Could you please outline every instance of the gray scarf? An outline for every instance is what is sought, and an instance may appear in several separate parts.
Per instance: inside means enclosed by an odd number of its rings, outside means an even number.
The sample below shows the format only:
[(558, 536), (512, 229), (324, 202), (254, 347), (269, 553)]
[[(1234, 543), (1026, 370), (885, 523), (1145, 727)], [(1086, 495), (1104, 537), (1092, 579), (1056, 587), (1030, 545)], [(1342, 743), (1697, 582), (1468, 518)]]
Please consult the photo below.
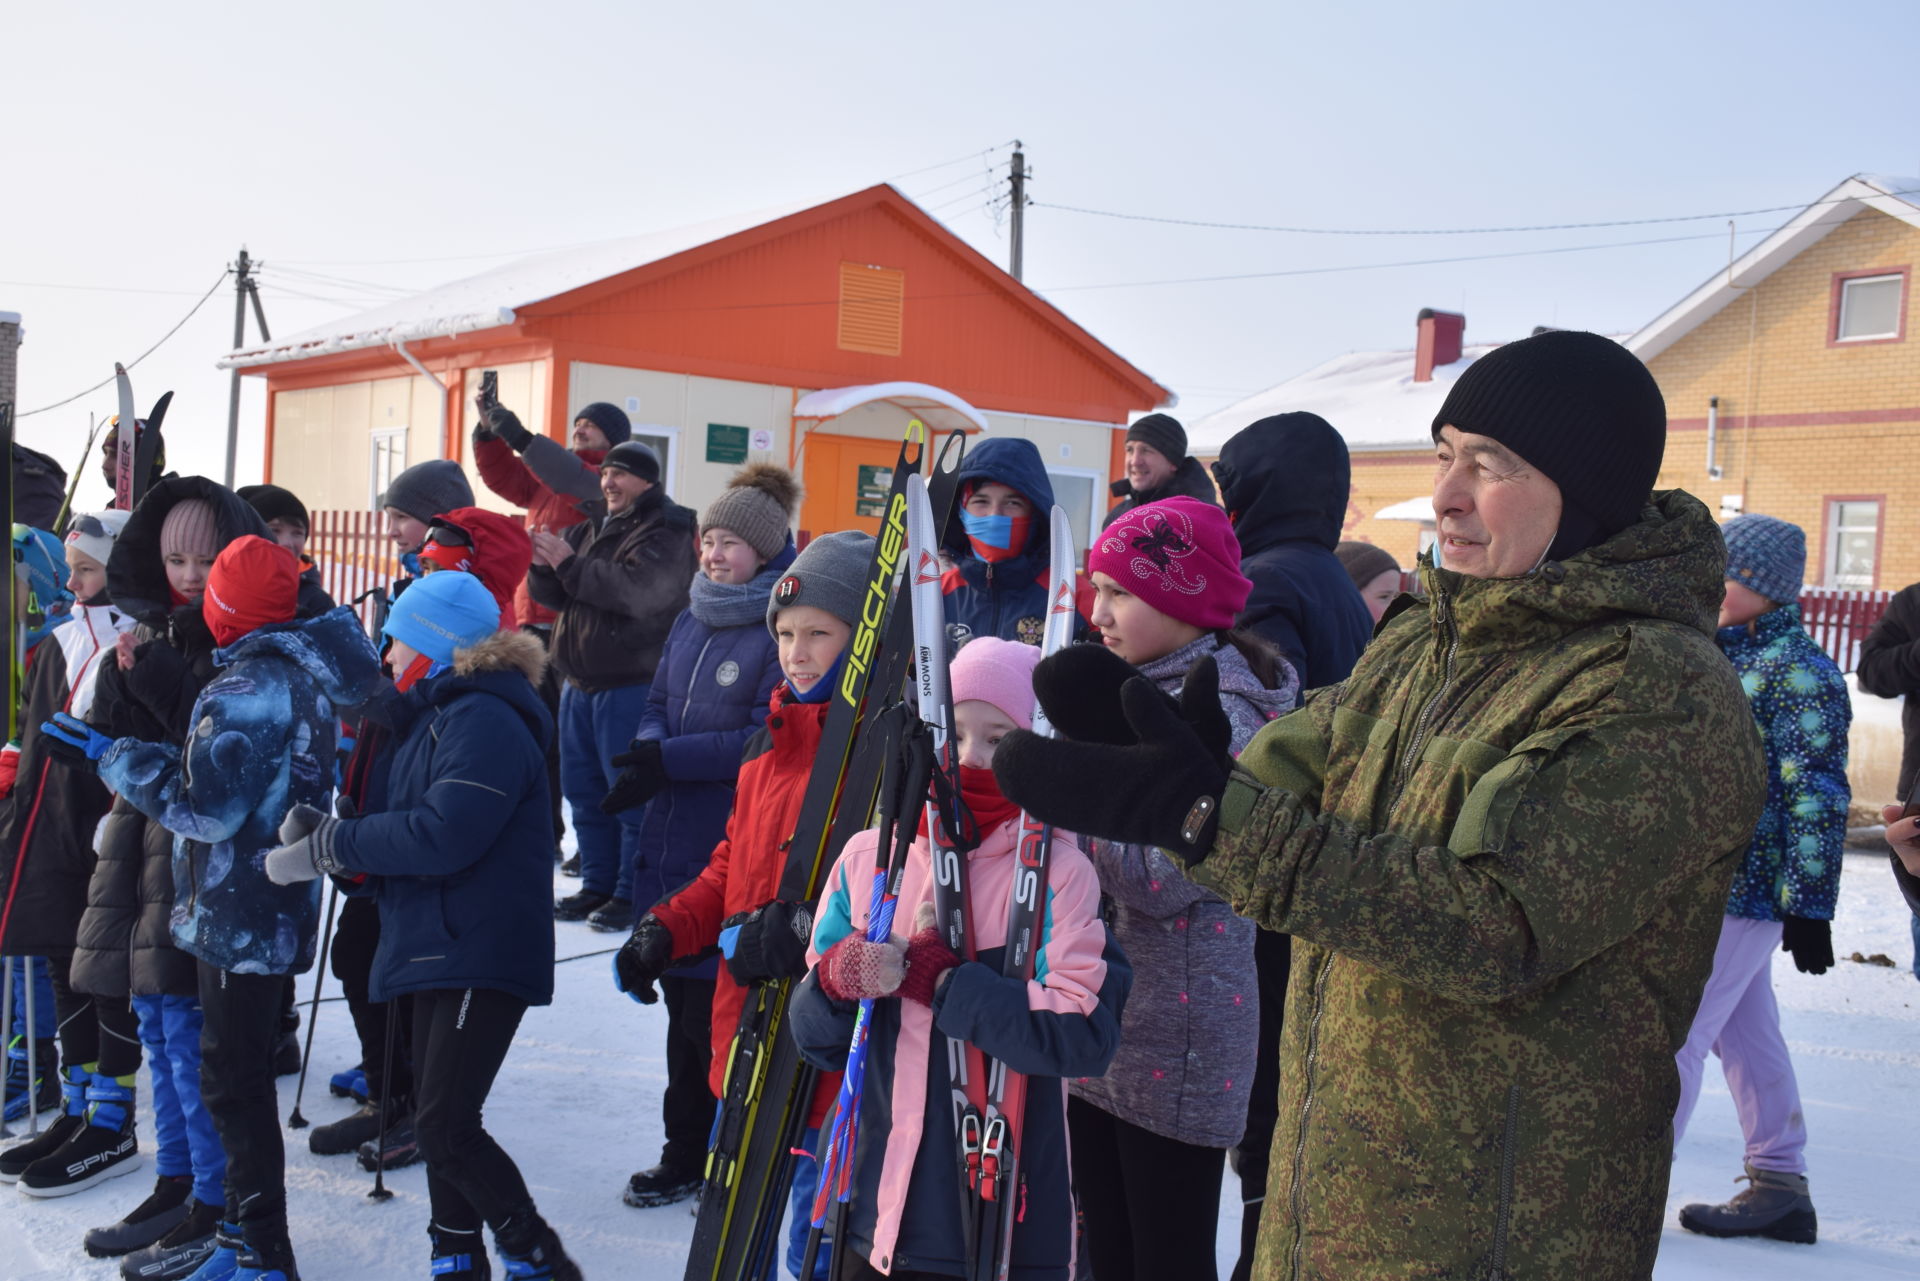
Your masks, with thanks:
[(778, 570), (764, 569), (747, 583), (716, 583), (703, 572), (697, 572), (691, 582), (689, 608), (697, 620), (710, 628), (719, 629), (742, 626), (754, 622), (764, 623), (768, 602), (774, 585), (781, 574)]

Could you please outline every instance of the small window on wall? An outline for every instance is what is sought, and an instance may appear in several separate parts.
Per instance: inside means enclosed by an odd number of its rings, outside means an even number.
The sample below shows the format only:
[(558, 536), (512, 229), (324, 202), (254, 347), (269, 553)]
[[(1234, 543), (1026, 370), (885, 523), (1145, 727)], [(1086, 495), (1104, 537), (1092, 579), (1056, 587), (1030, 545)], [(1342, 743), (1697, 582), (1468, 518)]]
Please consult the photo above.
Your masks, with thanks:
[(1907, 273), (1901, 272), (1838, 277), (1833, 339), (1836, 343), (1898, 340), (1903, 337), (1904, 294)]
[(666, 486), (671, 497), (674, 487), (675, 439), (678, 433), (647, 426), (636, 426), (630, 438), (651, 447), (660, 459), (662, 483)]
[(1827, 505), (1827, 521), (1824, 543), (1826, 549), (1823, 579), (1826, 586), (1846, 590), (1872, 590), (1876, 584), (1877, 555), (1880, 532), (1880, 504), (1878, 500), (1829, 499)]
[(402, 426), (376, 429), (370, 432), (369, 509), (378, 510), (380, 499), (395, 478), (407, 465), (407, 427)]
[[(1055, 503), (1065, 510), (1075, 538), (1078, 563), (1084, 565), (1089, 541), (1097, 531), (1105, 510), (1096, 503), (1102, 479), (1093, 473), (1074, 469), (1059, 470), (1047, 469), (1047, 475), (1053, 489)], [(1046, 518), (1046, 513), (1036, 513), (1036, 518)]]

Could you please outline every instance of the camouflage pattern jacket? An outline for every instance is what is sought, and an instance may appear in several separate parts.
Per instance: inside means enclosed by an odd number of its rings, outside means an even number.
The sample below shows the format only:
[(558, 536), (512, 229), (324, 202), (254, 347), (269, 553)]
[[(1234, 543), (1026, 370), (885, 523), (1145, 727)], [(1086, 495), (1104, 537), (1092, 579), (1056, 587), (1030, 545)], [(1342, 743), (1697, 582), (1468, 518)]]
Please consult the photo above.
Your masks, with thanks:
[(1633, 526), (1600, 545), (1515, 580), (1475, 580), (1426, 567), (1427, 602), (1402, 601), (1345, 683), (1319, 690), (1250, 742), (1222, 799), (1220, 838), (1194, 874), (1263, 926), (1295, 937), (1283, 1038), (1280, 1112), (1254, 1274), (1260, 1278), (1628, 1278), (1649, 1276), (1659, 1240), (1679, 1082), (1674, 1064), (1709, 973), (1731, 875), (1751, 837), (1765, 797), (1764, 758), (1741, 685), (1713, 642), (1726, 555), (1714, 521), (1694, 497), (1670, 490)]

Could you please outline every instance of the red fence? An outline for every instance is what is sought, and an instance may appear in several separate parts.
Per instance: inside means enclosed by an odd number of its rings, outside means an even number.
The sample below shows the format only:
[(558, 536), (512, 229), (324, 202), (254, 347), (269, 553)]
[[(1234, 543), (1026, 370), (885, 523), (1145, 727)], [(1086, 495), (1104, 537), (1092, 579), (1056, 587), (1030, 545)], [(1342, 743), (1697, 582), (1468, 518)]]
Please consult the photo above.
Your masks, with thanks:
[(310, 535), (306, 550), (320, 570), (323, 586), (336, 602), (353, 605), (371, 635), (377, 622), (381, 594), (402, 571), (382, 515), (371, 511), (312, 511)]
[(1811, 587), (1805, 589), (1799, 600), (1804, 626), (1813, 638), (1845, 672), (1852, 672), (1857, 667), (1861, 643), (1885, 611), (1893, 593), (1889, 591), (1864, 591)]

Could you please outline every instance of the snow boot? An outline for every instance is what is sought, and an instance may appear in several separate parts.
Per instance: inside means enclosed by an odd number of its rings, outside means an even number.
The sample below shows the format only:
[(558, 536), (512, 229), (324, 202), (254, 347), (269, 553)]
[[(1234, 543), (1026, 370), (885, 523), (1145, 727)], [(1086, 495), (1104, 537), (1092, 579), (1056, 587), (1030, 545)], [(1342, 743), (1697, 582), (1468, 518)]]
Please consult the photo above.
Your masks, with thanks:
[(302, 1053), (297, 1031), (285, 1031), (276, 1043), (273, 1053), (274, 1074), (278, 1077), (283, 1076), (296, 1075), (300, 1072)]
[(567, 877), (577, 879), (581, 876), (580, 856), (576, 853), (562, 860), (559, 866), (561, 874)]
[(581, 921), (612, 901), (612, 895), (584, 889), (561, 899), (555, 904), (554, 915), (556, 920), (567, 921)]
[(237, 1273), (239, 1252), (245, 1247), (239, 1225), (223, 1219), (213, 1238), (213, 1247), (195, 1269), (184, 1276), (180, 1281), (233, 1281)]
[(507, 1221), (496, 1233), (496, 1243), (506, 1277), (519, 1281), (582, 1281), (582, 1271), (567, 1255), (553, 1230), (530, 1204), (509, 1216)]
[(479, 1229), (452, 1230), (430, 1225), (429, 1234), (433, 1244), (430, 1275), (436, 1281), (491, 1281), (491, 1269)]
[(1806, 1176), (1762, 1169), (1747, 1165), (1744, 1179), (1750, 1185), (1723, 1205), (1697, 1203), (1686, 1205), (1679, 1212), (1680, 1225), (1690, 1231), (1716, 1237), (1763, 1237), (1791, 1243), (1814, 1244), (1817, 1238), (1817, 1219)]
[(646, 1208), (673, 1204), (699, 1194), (704, 1180), (703, 1172), (697, 1167), (680, 1168), (663, 1162), (650, 1169), (632, 1175), (622, 1197), (623, 1203), (636, 1208)]
[(389, 1125), (385, 1136), (384, 1161), (381, 1160), (377, 1138), (366, 1141), (358, 1147), (357, 1160), (363, 1169), (371, 1173), (379, 1169), (390, 1171), (414, 1164), (422, 1159), (410, 1115)]
[[(327, 1156), (353, 1154), (364, 1144), (375, 1142), (379, 1137), (383, 1108), (381, 1104), (368, 1101), (353, 1113), (339, 1120), (312, 1128), (309, 1139), (309, 1148), (314, 1155)], [(395, 1103), (384, 1108), (388, 1129), (390, 1133), (409, 1115), (405, 1103)]]
[(189, 1199), (185, 1218), (154, 1244), (136, 1251), (121, 1261), (121, 1275), (124, 1281), (182, 1281), (205, 1263), (216, 1251), (216, 1237), (222, 1226), (223, 1206)]
[(635, 917), (633, 903), (616, 897), (609, 900), (586, 918), (591, 929), (602, 932), (627, 932), (631, 930)]
[(85, 1127), (86, 1089), (92, 1076), (84, 1067), (72, 1066), (63, 1074), (60, 1083), (62, 1106), (61, 1114), (41, 1133), (0, 1153), (0, 1184), (15, 1184), (28, 1167), (61, 1148)]
[(4, 1121), (10, 1123), (26, 1119), (34, 1111), (50, 1115), (58, 1108), (61, 1095), (56, 1043), (51, 1040), (36, 1040), (33, 1049), (36, 1080), (30, 1084), (27, 1045), (25, 1037), (17, 1034), (7, 1042)]
[(88, 1105), (85, 1124), (59, 1149), (29, 1166), (19, 1175), (18, 1190), (29, 1196), (47, 1198), (71, 1195), (105, 1180), (133, 1172), (141, 1163), (134, 1127), (135, 1091), (131, 1078), (112, 1078), (94, 1072), (86, 1091)]
[(353, 1098), (365, 1104), (369, 1099), (365, 1072), (362, 1065), (356, 1064), (353, 1068), (333, 1074), (329, 1081), (329, 1091), (334, 1097)]
[(193, 1180), (190, 1175), (162, 1176), (157, 1179), (154, 1190), (144, 1201), (117, 1223), (90, 1230), (83, 1239), (83, 1247), (89, 1256), (99, 1258), (122, 1256), (156, 1243), (187, 1217)]

